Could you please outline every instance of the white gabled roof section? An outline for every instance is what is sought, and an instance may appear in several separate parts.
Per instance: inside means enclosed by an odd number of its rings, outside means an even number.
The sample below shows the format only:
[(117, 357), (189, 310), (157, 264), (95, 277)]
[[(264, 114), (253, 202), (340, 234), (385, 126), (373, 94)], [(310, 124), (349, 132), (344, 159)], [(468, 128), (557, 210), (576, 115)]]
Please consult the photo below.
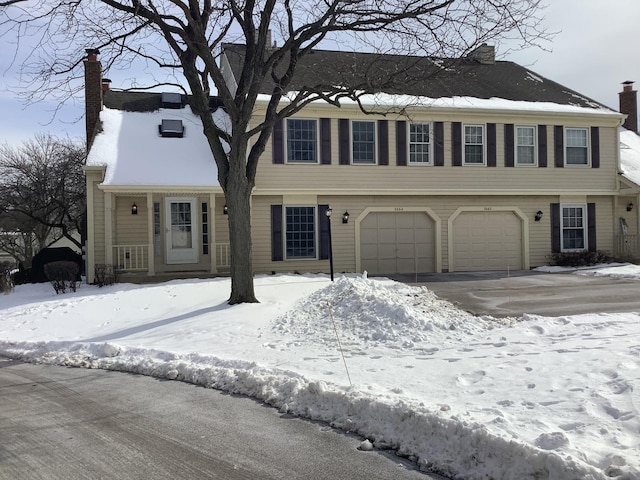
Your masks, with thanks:
[(634, 132), (620, 127), (620, 165), (623, 176), (628, 180), (634, 183), (635, 185), (640, 186), (640, 136)]
[[(152, 112), (129, 112), (105, 108), (100, 114), (103, 129), (95, 138), (87, 160), (87, 166), (106, 166), (106, 171), (103, 185), (114, 186), (218, 187), (217, 167), (202, 129), (202, 122), (187, 106), (183, 109), (162, 109)], [(183, 138), (164, 138), (160, 136), (158, 127), (164, 119), (181, 120), (185, 130)], [(219, 109), (213, 116), (220, 116), (223, 109)]]

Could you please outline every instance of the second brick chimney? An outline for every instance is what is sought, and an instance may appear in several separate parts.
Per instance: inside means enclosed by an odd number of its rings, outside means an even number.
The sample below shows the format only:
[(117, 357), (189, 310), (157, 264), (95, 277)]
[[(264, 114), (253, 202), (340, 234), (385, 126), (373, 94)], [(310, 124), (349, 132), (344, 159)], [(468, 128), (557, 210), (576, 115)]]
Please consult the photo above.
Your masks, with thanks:
[(468, 53), (467, 57), (475, 60), (482, 64), (488, 65), (495, 64), (495, 46), (484, 43)]
[(627, 117), (622, 127), (635, 132), (638, 133), (638, 127), (637, 120), (638, 122), (637, 109), (637, 91), (633, 89), (633, 81), (625, 81), (623, 84), (623, 91), (619, 93), (619, 98), (620, 112), (628, 116)]
[(97, 127), (99, 118), (99, 114), (102, 109), (102, 100), (103, 90), (101, 64), (97, 58), (99, 51), (98, 49), (86, 49), (87, 58), (84, 61), (85, 87), (85, 112), (86, 134), (87, 149), (89, 149), (94, 137), (97, 132)]

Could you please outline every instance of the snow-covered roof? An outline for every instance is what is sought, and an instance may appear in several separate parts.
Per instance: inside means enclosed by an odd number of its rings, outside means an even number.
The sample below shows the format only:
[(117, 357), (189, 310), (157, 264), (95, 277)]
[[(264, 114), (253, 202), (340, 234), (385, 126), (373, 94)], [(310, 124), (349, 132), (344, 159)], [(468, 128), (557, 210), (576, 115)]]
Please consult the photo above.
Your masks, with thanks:
[(640, 186), (640, 136), (634, 132), (620, 127), (620, 165), (623, 176), (637, 185)]
[[(593, 115), (614, 118), (623, 118), (621, 114), (606, 107), (597, 105), (589, 106), (574, 104), (565, 104), (543, 101), (512, 100), (494, 97), (490, 98), (481, 98), (466, 96), (460, 96), (433, 98), (422, 96), (387, 94), (383, 93), (375, 94), (362, 94), (357, 101), (347, 98), (336, 99), (341, 106), (349, 106), (362, 105), (375, 111), (376, 107), (381, 107), (386, 111), (390, 108), (401, 110), (405, 110), (413, 108), (446, 109), (462, 110), (467, 109), (491, 111), (520, 112), (544, 114)], [(282, 101), (285, 102), (295, 98), (298, 92), (293, 91), (285, 94)], [(260, 102), (268, 103), (272, 99), (270, 95), (261, 94), (257, 97)], [(313, 103), (325, 104), (325, 100), (319, 99)]]
[[(181, 109), (163, 109), (147, 112), (126, 111), (104, 108), (100, 114), (103, 129), (94, 139), (87, 161), (87, 166), (107, 166), (103, 185), (120, 186), (165, 186), (206, 187), (219, 186), (217, 175), (217, 167), (202, 129), (202, 122), (187, 106)], [(181, 120), (184, 127), (184, 136), (180, 138), (161, 137), (158, 128), (163, 119)]]

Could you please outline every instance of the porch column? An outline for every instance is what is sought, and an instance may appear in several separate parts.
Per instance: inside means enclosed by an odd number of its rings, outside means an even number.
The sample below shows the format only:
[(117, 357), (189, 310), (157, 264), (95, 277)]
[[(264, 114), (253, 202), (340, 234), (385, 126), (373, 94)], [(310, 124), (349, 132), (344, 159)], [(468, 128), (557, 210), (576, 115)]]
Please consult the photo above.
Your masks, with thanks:
[(217, 273), (217, 262), (216, 233), (215, 225), (216, 223), (216, 207), (215, 193), (210, 193), (209, 198), (208, 223), (209, 231), (209, 241), (210, 263), (210, 273), (215, 274)]
[(105, 263), (112, 266), (114, 261), (113, 256), (113, 195), (111, 192), (106, 192), (105, 195)]
[(148, 275), (151, 276), (155, 275), (154, 235), (154, 216), (153, 193), (149, 192), (147, 194), (147, 205), (148, 227), (147, 225), (148, 233)]

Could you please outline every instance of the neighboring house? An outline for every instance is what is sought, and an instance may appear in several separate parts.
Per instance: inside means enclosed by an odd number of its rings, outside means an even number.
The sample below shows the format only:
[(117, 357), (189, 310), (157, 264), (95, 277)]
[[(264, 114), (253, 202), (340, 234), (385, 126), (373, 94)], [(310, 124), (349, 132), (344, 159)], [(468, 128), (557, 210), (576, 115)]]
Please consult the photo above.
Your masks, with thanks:
[[(375, 68), (406, 71), (404, 83), (361, 98), (363, 106), (380, 114), (364, 114), (354, 101), (342, 101), (340, 108), (317, 101), (275, 127), (271, 142), (260, 161), (252, 201), (253, 264), (256, 273), (329, 271), (327, 206), (331, 206), (334, 270), (378, 274), (527, 269), (547, 263), (551, 252), (590, 250), (617, 251), (621, 217), (627, 218), (629, 233), (637, 234), (638, 223), (626, 210), (630, 202), (638, 212), (638, 185), (619, 175), (619, 128), (626, 117), (511, 62), (495, 61), (493, 47), (484, 45), (454, 65), (427, 58), (317, 51), (302, 60), (290, 89), (295, 90), (315, 78), (339, 80), (347, 75), (376, 75)], [(88, 249), (89, 274), (97, 263), (113, 264), (124, 271), (145, 275), (228, 272), (228, 232), (224, 197), (218, 183), (216, 167), (199, 124), (181, 95), (109, 91), (105, 83), (103, 110), (100, 65), (92, 51), (85, 62), (87, 83), (87, 130), (93, 132), (99, 116), (101, 127), (93, 142), (87, 161)], [(244, 48), (240, 45), (224, 45), (220, 64), (231, 88), (239, 74)], [(256, 107), (256, 123), (269, 97), (263, 96)], [(442, 68), (438, 77), (426, 78), (420, 73)], [(212, 109), (214, 115), (224, 118), (224, 111)]]

